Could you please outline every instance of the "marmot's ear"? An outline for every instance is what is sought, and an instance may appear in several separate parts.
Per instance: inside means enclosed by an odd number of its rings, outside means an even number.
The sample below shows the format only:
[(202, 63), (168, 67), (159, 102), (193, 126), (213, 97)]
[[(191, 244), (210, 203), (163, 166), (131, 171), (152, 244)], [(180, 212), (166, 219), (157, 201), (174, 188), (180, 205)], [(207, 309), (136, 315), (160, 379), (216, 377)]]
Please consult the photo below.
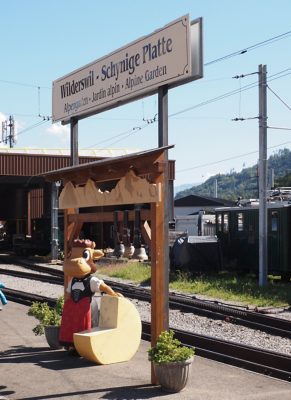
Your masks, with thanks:
[(99, 250), (93, 250), (92, 255), (93, 260), (97, 260), (103, 257), (104, 255), (103, 251), (98, 249)]

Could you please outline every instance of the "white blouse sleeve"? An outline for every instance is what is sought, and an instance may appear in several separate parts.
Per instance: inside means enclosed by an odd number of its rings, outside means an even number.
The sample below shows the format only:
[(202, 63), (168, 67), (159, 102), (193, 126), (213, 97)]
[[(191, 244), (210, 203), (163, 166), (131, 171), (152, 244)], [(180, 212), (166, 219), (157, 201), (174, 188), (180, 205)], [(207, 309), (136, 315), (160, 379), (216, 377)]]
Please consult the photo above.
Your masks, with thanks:
[(68, 284), (67, 289), (66, 287), (66, 291), (69, 295), (71, 293), (72, 279), (71, 279)]
[(90, 288), (93, 293), (100, 291), (100, 285), (105, 282), (102, 281), (104, 280), (99, 279), (96, 277), (92, 277), (90, 281)]

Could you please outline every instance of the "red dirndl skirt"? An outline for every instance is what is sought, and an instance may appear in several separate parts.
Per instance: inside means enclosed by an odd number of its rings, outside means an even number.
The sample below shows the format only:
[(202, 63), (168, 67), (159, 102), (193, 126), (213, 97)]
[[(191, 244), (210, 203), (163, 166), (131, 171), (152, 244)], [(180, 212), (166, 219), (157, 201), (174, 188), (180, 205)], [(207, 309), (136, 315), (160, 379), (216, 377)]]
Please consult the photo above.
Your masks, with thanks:
[(82, 299), (77, 303), (74, 303), (71, 298), (65, 301), (64, 306), (61, 323), (59, 340), (62, 345), (73, 345), (73, 334), (86, 330), (91, 328), (91, 315), (90, 298), (86, 297)]

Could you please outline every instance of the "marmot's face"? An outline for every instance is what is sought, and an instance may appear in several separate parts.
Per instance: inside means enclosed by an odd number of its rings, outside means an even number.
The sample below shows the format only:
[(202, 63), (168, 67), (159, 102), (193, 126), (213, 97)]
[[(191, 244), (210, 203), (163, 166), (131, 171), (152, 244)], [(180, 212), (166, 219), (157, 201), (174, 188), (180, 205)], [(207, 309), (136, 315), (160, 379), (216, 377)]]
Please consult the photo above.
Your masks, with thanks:
[(65, 274), (72, 277), (81, 278), (91, 273), (95, 273), (97, 268), (95, 265), (93, 260), (96, 260), (100, 258), (105, 254), (100, 250), (96, 250), (89, 248), (73, 247), (70, 258), (66, 259), (63, 264), (63, 269)]

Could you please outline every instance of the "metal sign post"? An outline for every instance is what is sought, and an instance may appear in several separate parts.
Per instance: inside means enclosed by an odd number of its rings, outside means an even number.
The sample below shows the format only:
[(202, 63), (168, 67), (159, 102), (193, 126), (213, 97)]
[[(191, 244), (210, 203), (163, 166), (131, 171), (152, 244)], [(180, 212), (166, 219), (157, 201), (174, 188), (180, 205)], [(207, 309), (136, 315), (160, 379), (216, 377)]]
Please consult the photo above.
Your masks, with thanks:
[(71, 159), (71, 166), (80, 164), (79, 163), (78, 146), (78, 119), (76, 118), (71, 118), (70, 125), (70, 135), (71, 153), (70, 151)]
[[(169, 201), (168, 168), (168, 150), (166, 150), (165, 153), (164, 187), (164, 220), (163, 218), (164, 226), (163, 228), (164, 232), (164, 249), (161, 250), (164, 252), (163, 279), (162, 286), (163, 300), (163, 304), (162, 308), (163, 310), (164, 330), (169, 330), (169, 223)], [(163, 86), (159, 88), (158, 95), (158, 139), (159, 137), (158, 146), (161, 147), (168, 146), (168, 86)]]
[(59, 246), (59, 234), (58, 213), (58, 198), (60, 183), (59, 181), (55, 182), (52, 182), (51, 185), (51, 256), (52, 260), (57, 260), (58, 258)]

